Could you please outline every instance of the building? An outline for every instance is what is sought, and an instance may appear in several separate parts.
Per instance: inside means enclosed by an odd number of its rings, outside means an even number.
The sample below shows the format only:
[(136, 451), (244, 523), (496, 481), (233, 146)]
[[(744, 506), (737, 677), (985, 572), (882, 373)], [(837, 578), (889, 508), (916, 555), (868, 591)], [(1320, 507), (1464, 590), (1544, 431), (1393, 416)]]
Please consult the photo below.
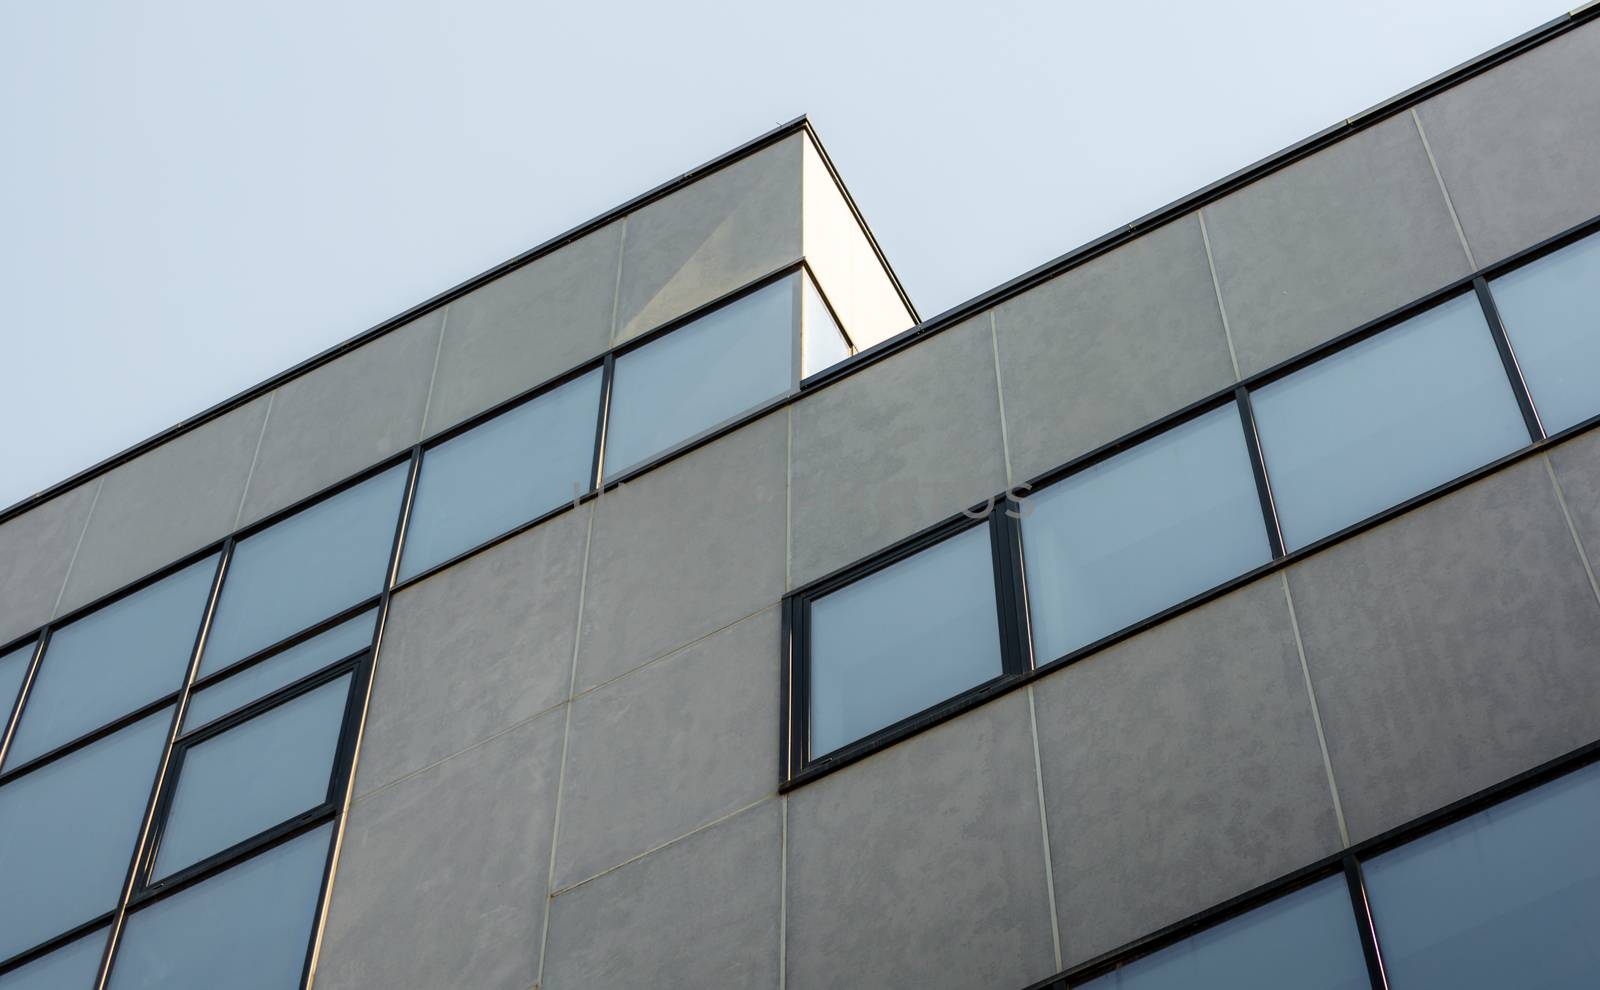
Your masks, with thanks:
[(1574, 13), (938, 317), (916, 315), (804, 120), (776, 130), (0, 515), (0, 988), (390, 988), (786, 987), (1577, 987), (1600, 979), (1600, 583), (1600, 24)]

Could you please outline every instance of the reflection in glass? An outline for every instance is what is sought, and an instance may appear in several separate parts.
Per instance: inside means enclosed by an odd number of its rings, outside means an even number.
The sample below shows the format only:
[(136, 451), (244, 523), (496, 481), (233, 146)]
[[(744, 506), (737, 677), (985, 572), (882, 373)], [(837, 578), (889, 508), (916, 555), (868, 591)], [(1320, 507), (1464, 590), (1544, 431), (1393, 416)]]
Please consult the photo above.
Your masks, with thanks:
[(1239, 414), (1231, 402), (1027, 497), (1022, 508), (1027, 581), (1036, 654), (1041, 662), (1051, 661), (1269, 561), (1271, 553)]
[(850, 347), (812, 280), (804, 276), (802, 359), (802, 376), (809, 376), (851, 357)]
[(299, 987), (312, 934), (332, 826), (321, 826), (130, 914), (107, 986), (116, 990), (290, 990)]
[(0, 976), (0, 990), (92, 990), (104, 950), (107, 931), (102, 928), (63, 946), (21, 967)]
[(1529, 436), (1476, 298), (1469, 294), (1451, 300), (1253, 392), (1256, 420), (1288, 550), (1297, 549), (1529, 444)]
[(1600, 413), (1600, 298), (1600, 237), (1592, 236), (1491, 281), (1491, 291), (1546, 433), (1554, 434)]
[(1354, 914), (1342, 874), (1293, 892), (1126, 965), (1082, 986), (1097, 990), (1369, 990), (1370, 985)]
[(216, 614), (201, 661), (201, 675), (221, 669), (382, 591), (409, 466), (402, 463), (238, 542), (226, 573)]
[(186, 730), (196, 729), (220, 717), (370, 646), (373, 637), (376, 609), (362, 613), (313, 637), (197, 691), (192, 695), (184, 720)]
[(598, 369), (538, 397), (425, 451), (404, 548), (401, 578), (412, 576), (539, 516), (589, 490), (602, 377)]
[(6, 760), (7, 768), (15, 767), (182, 688), (219, 558), (211, 556), (56, 630), (50, 638)]
[(989, 528), (980, 524), (810, 603), (810, 754), (818, 757), (1002, 674)]
[(1600, 797), (1600, 765), (1592, 765), (1374, 858), (1363, 867), (1383, 956), (1395, 990), (1440, 987), (1456, 990), (1600, 987), (1600, 981)]
[(165, 877), (327, 801), (351, 677), (347, 674), (188, 747), (178, 768), (177, 785), (160, 842), (152, 879)]
[(0, 959), (8, 958), (116, 907), (171, 722), (172, 710), (163, 710), (0, 786), (0, 877), (4, 878), (4, 896), (0, 896)]
[(762, 288), (616, 358), (605, 450), (605, 476), (611, 477), (788, 391), (792, 385), (797, 276), (790, 276)]

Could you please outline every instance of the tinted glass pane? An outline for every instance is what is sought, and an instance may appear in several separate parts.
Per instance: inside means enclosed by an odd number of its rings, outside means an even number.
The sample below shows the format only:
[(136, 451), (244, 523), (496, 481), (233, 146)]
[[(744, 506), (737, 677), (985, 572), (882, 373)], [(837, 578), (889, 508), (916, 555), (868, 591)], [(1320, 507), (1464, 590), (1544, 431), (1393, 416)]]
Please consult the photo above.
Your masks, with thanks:
[(0, 990), (93, 990), (105, 944), (106, 932), (102, 929), (68, 944), (20, 968), (0, 976)]
[(1364, 867), (1383, 956), (1395, 990), (1442, 987), (1460, 990), (1513, 987), (1540, 990), (1600, 987), (1600, 788), (1600, 765), (1591, 766), (1373, 859)]
[(498, 416), (425, 452), (403, 553), (402, 577), (417, 574), (573, 499), (590, 487), (602, 375), (597, 370)]
[(0, 959), (9, 957), (115, 908), (171, 722), (171, 710), (165, 709), (107, 737), (30, 772), (0, 788), (0, 873), (4, 886), (0, 902)]
[(0, 738), (6, 729), (35, 648), (36, 642), (30, 642), (14, 649), (0, 656)]
[(605, 474), (610, 477), (789, 390), (792, 376), (796, 279), (792, 277), (769, 285), (616, 359), (605, 451)]
[(250, 666), (194, 693), (185, 717), (185, 729), (196, 729), (213, 720), (369, 646), (373, 636), (376, 610), (369, 610), (274, 656)]
[(239, 542), (230, 563), (201, 664), (202, 674), (220, 669), (382, 591), (409, 466), (401, 464)]
[(1528, 444), (1528, 434), (1476, 299), (1469, 294), (1455, 299), (1253, 392), (1256, 417), (1287, 547), (1301, 547)]
[(153, 878), (165, 877), (326, 801), (351, 678), (348, 674), (253, 717), (239, 725), (188, 747), (179, 766), (176, 789), (160, 840)]
[(217, 565), (215, 555), (53, 632), (5, 762), (13, 768), (130, 712), (181, 689)]
[(1600, 237), (1590, 237), (1492, 281), (1491, 287), (1506, 330), (1546, 430), (1552, 434), (1600, 413), (1600, 299)]
[(1082, 986), (1099, 990), (1366, 990), (1370, 987), (1350, 899), (1343, 876), (1336, 876), (1292, 893), (1129, 964)]
[(979, 525), (810, 604), (811, 754), (820, 756), (1002, 674), (988, 526)]
[(1037, 658), (1046, 663), (1270, 560), (1270, 549), (1237, 407), (1228, 404), (1026, 498), (1022, 505), (1026, 568)]
[(808, 376), (842, 361), (851, 355), (849, 346), (815, 286), (809, 278), (804, 278), (804, 317), (802, 374)]
[(315, 917), (331, 831), (329, 824), (272, 848), (176, 894), (154, 902), (129, 916), (108, 985), (119, 990), (290, 990), (299, 987)]

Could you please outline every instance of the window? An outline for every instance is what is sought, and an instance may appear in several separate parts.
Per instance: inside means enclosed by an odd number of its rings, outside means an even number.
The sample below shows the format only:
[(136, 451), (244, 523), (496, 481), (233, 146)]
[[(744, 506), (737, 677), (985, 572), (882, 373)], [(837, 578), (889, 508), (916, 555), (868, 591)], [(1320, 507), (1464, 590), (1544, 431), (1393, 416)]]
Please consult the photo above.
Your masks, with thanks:
[(203, 675), (221, 670), (321, 620), (379, 594), (383, 588), (409, 465), (399, 464), (237, 542), (229, 565), (199, 671)]
[(407, 534), (401, 578), (413, 576), (535, 518), (590, 489), (602, 379), (597, 369), (428, 449), (424, 454)]
[(0, 960), (6, 959), (116, 908), (171, 723), (172, 710), (165, 708), (133, 724), (7, 782), (0, 790), (0, 875), (5, 879), (4, 897), (0, 897)]
[(1546, 431), (1554, 434), (1600, 413), (1600, 394), (1595, 383), (1600, 380), (1600, 236), (1591, 236), (1491, 281), (1491, 291), (1528, 388)]
[(1288, 549), (1300, 548), (1528, 444), (1530, 438), (1475, 296), (1462, 295), (1256, 390), (1252, 394), (1263, 451)]
[(0, 742), (3, 742), (15, 702), (18, 697), (36, 646), (36, 642), (28, 642), (0, 655)]
[(1080, 986), (1097, 990), (1280, 990), (1291, 987), (1301, 990), (1369, 990), (1370, 985), (1354, 913), (1342, 874), (1305, 887), (1134, 961)]
[(103, 928), (52, 951), (17, 969), (0, 976), (0, 990), (90, 990), (94, 985), (101, 961), (107, 934)]
[(173, 771), (177, 781), (158, 844), (151, 881), (160, 880), (331, 800), (332, 775), (352, 679), (349, 673), (293, 697), (234, 726), (179, 746)]
[(1600, 955), (1595, 952), (1595, 933), (1600, 927), (1600, 765), (1592, 765), (1374, 858), (1364, 868), (1383, 957), (1395, 990), (1434, 986), (1463, 990), (1514, 987), (1575, 987), (1600, 985)]
[(613, 477), (706, 431), (789, 391), (794, 385), (795, 326), (798, 309), (798, 276), (791, 275), (755, 290), (695, 320), (616, 357), (604, 453), (606, 477)]
[(309, 949), (333, 825), (326, 824), (266, 850), (233, 867), (139, 908), (129, 915), (107, 986), (116, 990), (290, 990), (299, 986)]
[(5, 763), (8, 769), (21, 765), (118, 718), (182, 689), (217, 566), (217, 556), (211, 556), (53, 631), (27, 699)]
[(810, 671), (809, 746), (811, 757), (819, 757), (1003, 674), (989, 527), (980, 524), (807, 603)]
[(1058, 658), (1271, 560), (1271, 552), (1238, 409), (1231, 402), (1028, 496), (1020, 509), (1035, 654), (1044, 662)]
[(187, 729), (200, 728), (211, 721), (369, 647), (373, 638), (376, 610), (370, 609), (327, 630), (258, 662), (247, 666), (197, 690), (192, 695), (184, 720)]
[(807, 276), (803, 276), (802, 376), (809, 376), (847, 359), (854, 351), (844, 335), (813, 281)]

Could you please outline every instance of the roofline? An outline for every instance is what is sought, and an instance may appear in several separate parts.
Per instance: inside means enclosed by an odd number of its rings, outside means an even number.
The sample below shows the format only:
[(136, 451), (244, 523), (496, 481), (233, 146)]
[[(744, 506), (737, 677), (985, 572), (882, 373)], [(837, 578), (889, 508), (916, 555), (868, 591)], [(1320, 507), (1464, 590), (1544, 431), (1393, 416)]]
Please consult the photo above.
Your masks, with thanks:
[(807, 390), (827, 386), (909, 346), (1125, 244), (1321, 150), (1523, 54), (1600, 15), (1600, 0), (1591, 1), (1407, 90), (1308, 137), (928, 319), (922, 320), (848, 191), (806, 115), (802, 115), (416, 305), (364, 331), (0, 511), (1, 524), (190, 431), (508, 273), (794, 134), (805, 133), (811, 140), (916, 324), (818, 375)]
[(226, 399), (0, 510), (0, 525), (151, 450), (181, 436), (503, 276), (560, 249), (694, 183), (799, 133), (808, 135), (913, 320), (921, 319), (805, 114), (801, 115), (724, 153), (445, 290)]

